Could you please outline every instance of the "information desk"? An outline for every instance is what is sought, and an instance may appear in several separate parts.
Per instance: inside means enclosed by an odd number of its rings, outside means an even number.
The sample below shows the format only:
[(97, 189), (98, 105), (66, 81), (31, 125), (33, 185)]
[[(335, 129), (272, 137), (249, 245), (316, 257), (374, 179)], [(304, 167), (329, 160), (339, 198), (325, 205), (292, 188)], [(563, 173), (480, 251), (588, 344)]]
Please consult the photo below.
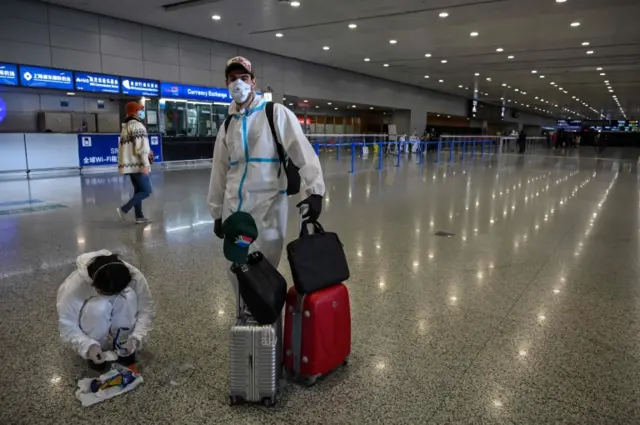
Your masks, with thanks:
[[(85, 167), (116, 166), (118, 161), (119, 134), (98, 134), (94, 133), (80, 134), (30, 133), (1, 133), (0, 138), (0, 173), (28, 173), (32, 171), (47, 171), (71, 169), (80, 169)], [(149, 134), (150, 147), (155, 155), (155, 163), (163, 162), (162, 137), (158, 134)]]

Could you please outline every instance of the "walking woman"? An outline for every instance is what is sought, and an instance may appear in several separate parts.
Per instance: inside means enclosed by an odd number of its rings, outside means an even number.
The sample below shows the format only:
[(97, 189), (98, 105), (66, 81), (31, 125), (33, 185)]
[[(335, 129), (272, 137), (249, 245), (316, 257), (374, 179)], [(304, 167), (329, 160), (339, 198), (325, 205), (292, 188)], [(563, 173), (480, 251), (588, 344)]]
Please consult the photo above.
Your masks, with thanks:
[(144, 224), (152, 222), (142, 214), (142, 201), (151, 195), (152, 189), (149, 177), (153, 155), (149, 143), (147, 131), (143, 123), (145, 118), (145, 111), (143, 106), (137, 102), (128, 102), (126, 106), (126, 118), (122, 126), (118, 155), (118, 166), (120, 174), (129, 175), (134, 191), (133, 197), (122, 207), (117, 208), (117, 214), (122, 222), (126, 222), (126, 216), (130, 210), (134, 209), (136, 224)]

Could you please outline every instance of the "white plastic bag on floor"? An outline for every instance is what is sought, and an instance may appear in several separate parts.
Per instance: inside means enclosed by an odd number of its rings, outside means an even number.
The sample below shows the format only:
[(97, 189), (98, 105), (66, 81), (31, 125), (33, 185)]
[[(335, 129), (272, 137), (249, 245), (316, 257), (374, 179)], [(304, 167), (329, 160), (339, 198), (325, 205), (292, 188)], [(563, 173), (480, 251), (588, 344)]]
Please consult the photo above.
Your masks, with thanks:
[(142, 376), (138, 373), (132, 372), (135, 379), (126, 386), (125, 387), (115, 386), (100, 390), (94, 393), (91, 389), (91, 385), (96, 379), (103, 382), (118, 375), (121, 372), (129, 369), (122, 367), (118, 368), (114, 368), (97, 378), (83, 378), (78, 381), (78, 389), (75, 394), (78, 399), (81, 403), (83, 407), (87, 407), (109, 399), (116, 396), (130, 391), (134, 389), (143, 382)]

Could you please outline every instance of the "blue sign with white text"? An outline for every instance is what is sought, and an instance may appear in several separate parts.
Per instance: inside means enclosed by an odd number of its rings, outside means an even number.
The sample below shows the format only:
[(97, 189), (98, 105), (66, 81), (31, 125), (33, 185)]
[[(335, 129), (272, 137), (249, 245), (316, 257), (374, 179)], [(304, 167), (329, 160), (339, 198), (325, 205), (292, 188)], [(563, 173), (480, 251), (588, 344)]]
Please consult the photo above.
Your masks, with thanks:
[[(118, 166), (118, 151), (120, 138), (120, 134), (78, 134), (79, 158), (79, 163), (81, 167), (104, 166)], [(158, 163), (162, 161), (161, 136), (158, 134), (149, 134), (149, 145), (155, 156), (154, 162)]]
[(194, 100), (199, 100), (213, 102), (223, 102), (228, 103), (232, 100), (227, 89), (187, 85), (163, 82), (161, 85), (161, 93), (163, 98), (176, 98)]
[(0, 63), (0, 85), (7, 85), (14, 86), (18, 85), (18, 73), (16, 65), (10, 64)]
[(24, 66), (20, 65), (20, 85), (27, 87), (40, 88), (57, 89), (73, 91), (73, 73), (69, 71), (47, 68), (28, 66)]
[(157, 81), (139, 79), (124, 77), (122, 79), (122, 93), (125, 94), (142, 96), (157, 97), (159, 94), (160, 89), (159, 84)]
[(105, 93), (120, 93), (120, 82), (119, 77), (115, 76), (99, 74), (94, 74), (79, 72), (75, 72), (75, 86), (77, 91)]

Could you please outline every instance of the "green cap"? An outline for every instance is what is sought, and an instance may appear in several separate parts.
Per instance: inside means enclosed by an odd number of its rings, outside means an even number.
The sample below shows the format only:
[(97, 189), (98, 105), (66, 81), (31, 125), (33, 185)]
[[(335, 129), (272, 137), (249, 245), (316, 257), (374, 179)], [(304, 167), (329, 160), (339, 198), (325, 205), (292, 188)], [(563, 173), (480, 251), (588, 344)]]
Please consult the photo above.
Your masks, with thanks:
[(258, 236), (258, 232), (256, 224), (252, 216), (245, 212), (239, 211), (230, 215), (222, 224), (222, 231), (224, 235), (223, 252), (226, 259), (237, 264), (246, 264), (250, 246)]

